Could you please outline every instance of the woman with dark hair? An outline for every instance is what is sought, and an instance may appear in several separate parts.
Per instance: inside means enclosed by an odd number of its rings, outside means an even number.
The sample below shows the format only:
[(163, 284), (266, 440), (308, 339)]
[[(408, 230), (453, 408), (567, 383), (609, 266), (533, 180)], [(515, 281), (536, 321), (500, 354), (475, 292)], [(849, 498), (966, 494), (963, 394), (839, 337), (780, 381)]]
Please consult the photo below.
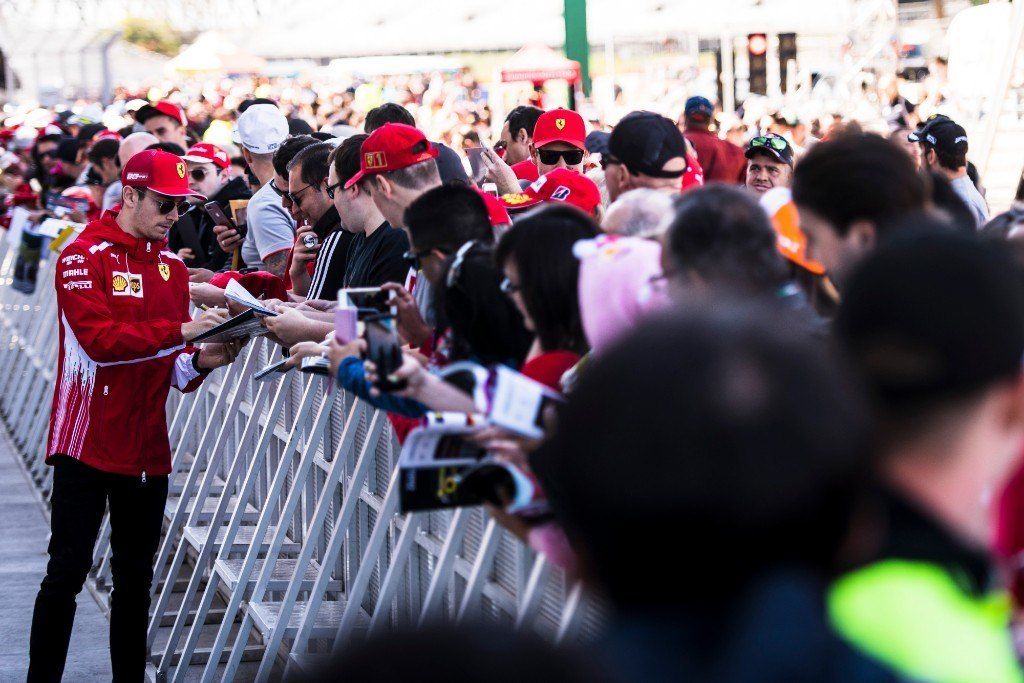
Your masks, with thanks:
[(526, 358), (530, 348), (531, 336), (521, 314), (502, 292), (502, 275), (495, 265), (492, 248), (477, 241), (469, 241), (447, 259), (442, 268), (440, 284), (435, 290), (434, 309), (438, 315), (438, 329), (449, 329), (440, 349), (450, 361), (471, 360), (485, 365), (502, 364), (518, 368)]
[(496, 260), (506, 275), (502, 287), (522, 314), (527, 327), (536, 337), (520, 372), (558, 391), (562, 374), (575, 365), (589, 348), (580, 317), (578, 296), (579, 262), (573, 252), (573, 246), (577, 241), (594, 238), (600, 231), (590, 218), (575, 208), (561, 205), (549, 205), (525, 215), (501, 238), (495, 253)]

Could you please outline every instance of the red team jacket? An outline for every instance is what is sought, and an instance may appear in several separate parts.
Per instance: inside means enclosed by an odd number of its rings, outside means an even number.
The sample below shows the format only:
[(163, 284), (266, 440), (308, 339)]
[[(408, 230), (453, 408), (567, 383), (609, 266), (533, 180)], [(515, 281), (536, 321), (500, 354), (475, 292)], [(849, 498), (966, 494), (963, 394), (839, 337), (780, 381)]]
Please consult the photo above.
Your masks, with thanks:
[(166, 242), (136, 238), (123, 231), (115, 222), (116, 212), (108, 211), (98, 220), (90, 222), (80, 236), (60, 253), (55, 276), (60, 349), (50, 423), (47, 463), (57, 454), (70, 456), (97, 469), (122, 475), (166, 475), (172, 470), (166, 418), (166, 400), (171, 385), (185, 392), (195, 390), (205, 376), (192, 367), (192, 356), (198, 349), (184, 345), (180, 325), (190, 320), (188, 274), (185, 264), (174, 254), (165, 250)]

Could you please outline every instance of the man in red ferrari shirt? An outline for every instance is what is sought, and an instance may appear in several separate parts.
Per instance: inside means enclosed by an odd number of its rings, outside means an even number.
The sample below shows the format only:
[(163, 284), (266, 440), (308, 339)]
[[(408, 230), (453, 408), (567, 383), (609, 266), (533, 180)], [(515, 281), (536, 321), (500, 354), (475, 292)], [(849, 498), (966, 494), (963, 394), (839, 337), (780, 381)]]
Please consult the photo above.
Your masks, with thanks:
[(164, 404), (171, 386), (185, 392), (196, 389), (211, 369), (230, 363), (240, 350), (240, 342), (189, 346), (189, 341), (226, 319), (222, 310), (209, 311), (193, 322), (189, 314), (188, 272), (182, 260), (166, 249), (168, 231), (179, 215), (185, 197), (199, 195), (189, 189), (185, 160), (163, 151), (147, 150), (132, 156), (122, 170), (121, 210), (106, 212), (60, 254), (55, 275), (60, 349), (50, 424), (47, 463), (54, 466), (48, 568), (36, 600), (31, 631), (29, 681), (58, 681), (62, 677), (77, 601), (92, 560), (92, 551), (106, 507), (110, 509), (113, 586), (110, 621), (110, 648), (113, 676), (116, 681), (143, 681), (145, 665), (147, 623), (154, 558), (160, 537), (171, 462)]

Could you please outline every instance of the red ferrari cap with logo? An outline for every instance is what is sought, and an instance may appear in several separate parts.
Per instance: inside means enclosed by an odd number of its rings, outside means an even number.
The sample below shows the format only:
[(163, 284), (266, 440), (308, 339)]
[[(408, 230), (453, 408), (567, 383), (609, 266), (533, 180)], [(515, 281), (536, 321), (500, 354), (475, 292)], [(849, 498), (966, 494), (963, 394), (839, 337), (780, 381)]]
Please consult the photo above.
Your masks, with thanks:
[(415, 127), (398, 123), (388, 123), (373, 131), (361, 145), (360, 170), (346, 182), (344, 187), (348, 189), (368, 175), (391, 172), (438, 157), (438, 149), (428, 141), (423, 133)]
[(186, 153), (182, 158), (189, 162), (200, 163), (212, 163), (221, 169), (227, 168), (230, 164), (230, 160), (226, 152), (216, 145), (209, 143), (197, 143), (188, 149)]
[(585, 151), (586, 128), (582, 116), (574, 111), (562, 108), (558, 108), (543, 113), (536, 122), (533, 134), (533, 143), (536, 148), (555, 142), (561, 142), (569, 144)]
[(160, 150), (144, 150), (131, 157), (122, 169), (121, 180), (124, 186), (147, 189), (160, 194), (172, 197), (194, 196), (206, 199), (202, 194), (192, 191), (189, 187), (187, 170), (185, 161), (176, 155)]
[(146, 104), (139, 108), (136, 113), (135, 118), (138, 123), (143, 123), (148, 119), (158, 115), (164, 115), (180, 122), (183, 126), (187, 125), (187, 120), (184, 112), (181, 107), (168, 100), (161, 100), (155, 103)]
[(580, 209), (591, 216), (601, 203), (600, 190), (594, 182), (578, 172), (564, 168), (557, 168), (542, 176), (522, 192), (503, 195), (500, 200), (507, 210), (514, 213), (533, 207), (543, 202), (564, 202)]

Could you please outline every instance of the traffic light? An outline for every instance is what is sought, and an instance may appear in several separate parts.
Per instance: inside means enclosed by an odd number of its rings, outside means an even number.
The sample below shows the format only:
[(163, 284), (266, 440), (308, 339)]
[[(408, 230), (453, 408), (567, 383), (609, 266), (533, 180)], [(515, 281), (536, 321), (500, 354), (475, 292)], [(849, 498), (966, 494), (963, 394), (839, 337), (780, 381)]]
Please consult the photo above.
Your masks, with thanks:
[(778, 51), (778, 55), (780, 67), (780, 86), (781, 92), (785, 94), (787, 92), (788, 78), (788, 67), (789, 63), (797, 59), (797, 37), (795, 33), (780, 33), (778, 37), (779, 41)]
[(768, 42), (766, 34), (762, 33), (748, 34), (749, 87), (749, 93), (754, 94), (767, 95), (767, 54)]

